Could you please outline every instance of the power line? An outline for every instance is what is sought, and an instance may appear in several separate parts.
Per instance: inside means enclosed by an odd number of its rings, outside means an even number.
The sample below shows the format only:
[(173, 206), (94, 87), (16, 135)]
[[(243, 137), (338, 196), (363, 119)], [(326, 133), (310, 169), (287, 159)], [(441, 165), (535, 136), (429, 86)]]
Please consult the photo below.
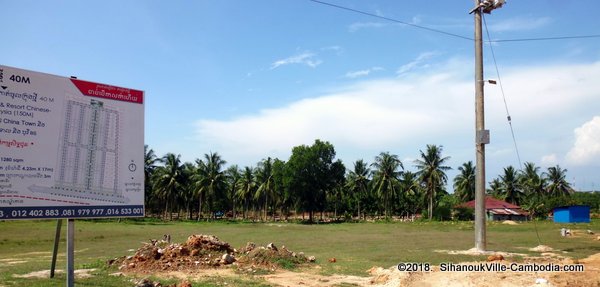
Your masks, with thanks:
[(385, 20), (410, 26), (417, 28), (450, 36), (467, 40), (474, 41), (474, 39), (472, 38), (440, 30), (419, 25), (402, 21), (395, 19), (379, 15), (342, 6), (330, 3), (317, 0), (308, 0), (316, 3), (328, 6), (361, 14)]
[[(523, 169), (518, 147), (517, 142), (515, 137), (511, 118), (507, 104), (505, 95), (497, 63), (493, 47), (493, 45), (489, 45), (497, 75), (502, 95), (507, 116), (507, 120), (509, 125), (513, 141), (517, 157), (520, 169)], [(535, 219), (533, 219), (534, 227), (538, 242), (539, 246), (542, 244), (541, 240)], [(483, 14), (482, 17), (488, 39), (491, 39), (485, 16)]]
[(566, 36), (547, 37), (535, 38), (530, 38), (510, 39), (506, 39), (492, 40), (488, 39), (487, 43), (511, 42), (518, 42), (539, 41), (557, 40), (576, 39), (596, 38), (600, 38), (600, 34), (595, 34), (593, 35), (588, 35)]
[[(519, 151), (513, 129), (512, 123), (512, 119), (510, 115), (507, 103), (506, 98), (501, 79), (493, 47), (493, 45), (489, 45), (493, 60), (498, 79), (498, 83), (500, 87), (501, 92), (504, 103), (508, 124), (509, 124), (512, 137), (520, 169), (522, 169), (522, 164)], [(488, 40), (491, 39), (487, 25), (485, 16), (482, 16)]]
[[(474, 39), (472, 38), (449, 32), (441, 30), (415, 24), (367, 12), (339, 5), (318, 0), (309, 0), (309, 1), (320, 4), (356, 13), (365, 15), (376, 18), (382, 19), (393, 22), (398, 23), (416, 28), (450, 36), (466, 40), (474, 41)], [(557, 40), (579, 39), (600, 38), (600, 34), (583, 35), (565, 36), (540, 37), (538, 38), (526, 38), (504, 39), (491, 40), (488, 33), (488, 39), (486, 43), (516, 42), (546, 41)]]

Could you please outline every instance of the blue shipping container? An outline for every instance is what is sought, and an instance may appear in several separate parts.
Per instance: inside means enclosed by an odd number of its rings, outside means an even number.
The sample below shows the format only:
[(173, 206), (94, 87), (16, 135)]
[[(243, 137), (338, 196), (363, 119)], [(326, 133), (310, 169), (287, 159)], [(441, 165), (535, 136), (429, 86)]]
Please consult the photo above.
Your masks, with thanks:
[(568, 206), (558, 207), (554, 209), (554, 223), (590, 223), (590, 207), (583, 205), (576, 205), (574, 206)]

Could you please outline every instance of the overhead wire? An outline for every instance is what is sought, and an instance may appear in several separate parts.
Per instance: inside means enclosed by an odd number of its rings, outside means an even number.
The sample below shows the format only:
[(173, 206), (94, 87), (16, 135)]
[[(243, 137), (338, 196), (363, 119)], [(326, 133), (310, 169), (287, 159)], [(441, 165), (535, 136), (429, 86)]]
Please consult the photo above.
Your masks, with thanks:
[[(490, 41), (490, 45), (489, 45), (493, 60), (502, 96), (504, 104), (508, 122), (510, 129), (518, 161), (520, 169), (521, 170), (523, 169), (519, 151), (512, 123), (512, 119), (510, 115), (507, 103), (506, 98), (501, 79), (493, 46), (493, 45)], [(489, 31), (486, 20), (485, 15), (482, 14), (482, 17), (486, 33), (489, 41), (491, 39)], [(532, 220), (534, 224), (534, 228), (538, 241), (538, 245), (542, 245), (541, 240), (537, 226), (536, 221)]]
[(491, 43), (512, 42), (519, 42), (540, 41), (556, 40), (577, 39), (596, 38), (600, 38), (600, 34), (594, 34), (590, 35), (586, 35), (566, 36), (546, 37), (536, 38), (529, 38), (505, 39), (489, 40), (486, 42)]
[[(416, 24), (388, 17), (367, 12), (331, 3), (319, 0), (307, 0), (309, 1), (323, 5), (332, 7), (343, 10), (365, 15), (376, 18), (382, 19), (393, 22), (405, 25), (424, 30), (441, 34), (466, 40), (474, 41), (473, 38), (449, 32)], [(554, 40), (581, 39), (600, 38), (600, 34), (593, 34), (589, 35), (583, 35), (561, 36), (530, 38), (501, 39), (492, 40), (488, 39), (486, 43), (515, 42), (545, 41)]]
[(452, 33), (437, 29), (427, 27), (403, 21), (367, 12), (355, 9), (326, 2), (317, 0), (308, 0), (320, 4), (333, 7), (340, 9), (349, 11), (369, 16), (386, 20), (393, 22), (402, 24), (420, 29), (426, 30), (432, 32), (438, 33), (466, 40), (474, 41), (474, 39), (469, 37), (464, 36)]
[[(502, 96), (506, 113), (508, 124), (509, 124), (512, 137), (520, 169), (522, 170), (522, 164), (519, 151), (512, 124), (512, 119), (508, 107), (505, 94), (496, 59), (494, 50), (493, 45), (489, 45), (494, 64), (496, 73)], [(485, 16), (482, 17), (488, 39), (491, 39)]]

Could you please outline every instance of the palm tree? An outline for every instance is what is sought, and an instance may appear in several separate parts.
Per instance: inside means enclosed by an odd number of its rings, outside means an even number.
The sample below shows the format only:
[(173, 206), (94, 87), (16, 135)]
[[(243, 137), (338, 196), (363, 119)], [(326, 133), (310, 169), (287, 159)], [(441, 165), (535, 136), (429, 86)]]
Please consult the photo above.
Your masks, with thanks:
[(558, 164), (554, 167), (550, 167), (544, 174), (549, 183), (547, 187), (548, 192), (550, 195), (558, 197), (569, 196), (574, 193), (574, 189), (571, 186), (566, 180), (566, 175), (567, 169), (562, 169)]
[(274, 186), (273, 171), (272, 166), (273, 162), (270, 157), (265, 159), (258, 163), (256, 175), (257, 187), (254, 197), (257, 200), (264, 197), (264, 220), (266, 221), (268, 217), (268, 203), (269, 199), (273, 196), (274, 190)]
[(152, 173), (155, 170), (157, 162), (158, 163), (162, 161), (156, 156), (154, 150), (150, 149), (148, 145), (144, 145), (144, 174), (146, 179), (149, 179)]
[(407, 215), (415, 214), (421, 208), (423, 200), (422, 201), (419, 180), (417, 174), (409, 171), (405, 171), (402, 175), (400, 182), (401, 189), (404, 196), (403, 197), (406, 204), (405, 208), (407, 212)]
[(152, 181), (152, 177), (157, 166), (156, 164), (162, 161), (156, 156), (154, 150), (150, 149), (148, 145), (144, 145), (144, 173), (145, 179), (144, 177), (145, 187), (145, 204), (147, 209), (152, 209), (153, 205), (153, 200), (152, 200), (155, 195), (152, 189), (153, 184)]
[(285, 215), (286, 220), (289, 213), (289, 209), (293, 203), (293, 199), (288, 189), (285, 184), (285, 167), (286, 163), (278, 158), (275, 158), (272, 165), (273, 185), (274, 192), (273, 197), (272, 205), (274, 210), (279, 207), (281, 215)]
[(460, 172), (453, 180), (454, 184), (453, 185), (455, 194), (461, 202), (467, 202), (475, 199), (475, 167), (472, 161), (468, 161), (458, 168)]
[(489, 184), (490, 184), (490, 188), (488, 189), (486, 193), (489, 195), (491, 195), (498, 198), (502, 197), (501, 193), (501, 187), (502, 185), (499, 179), (498, 178), (494, 178)]
[(426, 153), (420, 150), (420, 159), (415, 160), (415, 165), (418, 169), (417, 174), (420, 177), (421, 181), (425, 187), (428, 199), (428, 212), (429, 220), (432, 220), (433, 207), (434, 203), (433, 200), (438, 190), (442, 190), (447, 181), (447, 176), (444, 172), (452, 168), (443, 164), (450, 158), (448, 157), (442, 157), (442, 146), (431, 145), (427, 145)]
[(231, 199), (232, 207), (232, 216), (234, 220), (236, 217), (236, 192), (237, 186), (241, 177), (240, 168), (236, 165), (231, 165), (225, 172), (227, 181), (228, 189), (228, 196), (230, 201)]
[(519, 177), (519, 182), (524, 193), (527, 198), (543, 199), (547, 193), (546, 190), (547, 181), (546, 178), (542, 177), (539, 172), (540, 168), (534, 165), (536, 164), (527, 161), (524, 165), (524, 169), (520, 172)]
[[(159, 196), (165, 205), (165, 217), (169, 210), (169, 203), (172, 203), (177, 192), (181, 187), (181, 181), (182, 169), (180, 155), (176, 155), (172, 153), (167, 153), (162, 159), (164, 166), (158, 167), (156, 170), (154, 182), (155, 182), (155, 187)], [(170, 217), (172, 220), (172, 215)]]
[(508, 202), (516, 205), (520, 205), (523, 195), (523, 191), (518, 179), (518, 175), (516, 170), (511, 166), (507, 166), (509, 167), (504, 168), (504, 174), (500, 176), (500, 193), (503, 199)]
[(383, 199), (384, 210), (384, 214), (387, 219), (389, 216), (391, 198), (395, 193), (397, 183), (398, 185), (398, 180), (402, 172), (398, 169), (404, 169), (402, 162), (399, 159), (397, 155), (393, 155), (388, 152), (382, 152), (377, 156), (375, 158), (375, 162), (370, 165), (376, 169), (374, 175), (374, 180), (376, 191), (378, 196)]
[(181, 207), (185, 207), (188, 217), (188, 219), (192, 220), (192, 207), (194, 199), (194, 191), (193, 176), (197, 173), (196, 168), (194, 164), (190, 162), (186, 162), (182, 165), (181, 182), (181, 191), (177, 197), (178, 205)]
[(246, 215), (249, 203), (249, 201), (253, 195), (255, 186), (256, 186), (254, 172), (254, 168), (246, 166), (243, 171), (240, 179), (237, 185), (236, 196), (243, 201), (243, 218), (246, 219)]
[(357, 212), (359, 220), (361, 219), (361, 203), (367, 195), (369, 182), (370, 182), (369, 176), (371, 172), (366, 162), (362, 160), (357, 160), (354, 164), (354, 169), (348, 173), (348, 180), (346, 186), (353, 196), (357, 203)]
[(202, 209), (202, 205), (203, 199), (206, 199), (210, 213), (210, 217), (214, 217), (213, 207), (213, 203), (216, 198), (224, 193), (226, 184), (225, 175), (222, 169), (226, 162), (218, 153), (211, 153), (204, 155), (204, 161), (197, 159), (196, 162), (198, 172), (194, 178), (199, 199), (199, 209), (198, 220), (200, 220)]

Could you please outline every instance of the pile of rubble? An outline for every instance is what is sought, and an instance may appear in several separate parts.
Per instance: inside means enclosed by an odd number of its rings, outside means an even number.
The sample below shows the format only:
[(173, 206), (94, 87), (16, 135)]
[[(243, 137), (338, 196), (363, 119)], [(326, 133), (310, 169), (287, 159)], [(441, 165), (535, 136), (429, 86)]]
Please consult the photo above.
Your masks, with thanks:
[(261, 246), (257, 247), (254, 243), (250, 242), (238, 252), (239, 255), (238, 264), (244, 268), (239, 269), (244, 272), (252, 272), (258, 268), (266, 268), (272, 271), (281, 267), (286, 268), (302, 264), (308, 262), (315, 262), (317, 259), (313, 256), (306, 257), (302, 251), (297, 253), (289, 250), (284, 246), (277, 248), (273, 243), (269, 243), (266, 247)]
[(258, 269), (266, 269), (272, 271), (281, 268), (288, 268), (316, 260), (314, 256), (306, 257), (303, 252), (297, 253), (289, 250), (284, 246), (278, 248), (271, 242), (265, 247), (250, 242), (238, 250), (231, 247), (229, 243), (222, 241), (214, 235), (190, 235), (184, 244), (170, 243), (170, 240), (152, 240), (138, 249), (133, 256), (122, 257), (108, 262), (112, 265), (119, 264), (119, 270), (127, 272), (182, 271), (192, 271), (196, 269), (218, 268), (222, 267), (237, 266), (241, 272), (253, 272)]
[(138, 281), (135, 281), (135, 287), (192, 287), (192, 285), (189, 281), (185, 280), (178, 284), (164, 285), (162, 285), (162, 283), (155, 281), (150, 280), (146, 278), (145, 278)]

